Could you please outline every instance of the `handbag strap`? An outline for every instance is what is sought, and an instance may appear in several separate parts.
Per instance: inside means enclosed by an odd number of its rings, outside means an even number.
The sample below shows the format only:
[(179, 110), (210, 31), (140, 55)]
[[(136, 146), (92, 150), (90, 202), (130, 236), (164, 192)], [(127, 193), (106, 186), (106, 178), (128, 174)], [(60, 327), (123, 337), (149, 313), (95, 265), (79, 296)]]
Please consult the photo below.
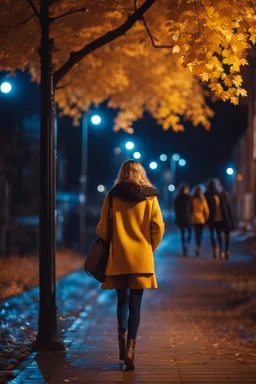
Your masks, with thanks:
[(111, 195), (108, 195), (109, 199), (108, 216), (107, 233), (107, 240), (110, 244), (112, 238), (113, 224), (113, 208), (112, 210), (113, 203), (113, 199)]

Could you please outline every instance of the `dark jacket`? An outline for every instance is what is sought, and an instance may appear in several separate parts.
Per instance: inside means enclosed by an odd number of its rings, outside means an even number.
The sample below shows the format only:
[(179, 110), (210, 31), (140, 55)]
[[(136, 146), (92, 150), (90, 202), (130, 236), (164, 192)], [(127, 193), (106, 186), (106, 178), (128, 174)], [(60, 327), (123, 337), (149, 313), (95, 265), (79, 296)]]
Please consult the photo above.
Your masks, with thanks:
[(185, 226), (190, 226), (192, 223), (192, 199), (190, 195), (186, 194), (179, 194), (175, 199), (174, 206), (176, 218), (175, 222), (178, 226), (187, 227)]
[(223, 223), (224, 227), (226, 230), (230, 230), (234, 229), (234, 223), (232, 209), (232, 205), (231, 201), (230, 196), (227, 191), (223, 191), (220, 193), (211, 193), (207, 192), (206, 191), (205, 196), (207, 200), (210, 212), (209, 218), (208, 221), (208, 225), (210, 226), (214, 225), (216, 214), (216, 201), (214, 195), (218, 195), (220, 199), (220, 203), (221, 211), (223, 219)]

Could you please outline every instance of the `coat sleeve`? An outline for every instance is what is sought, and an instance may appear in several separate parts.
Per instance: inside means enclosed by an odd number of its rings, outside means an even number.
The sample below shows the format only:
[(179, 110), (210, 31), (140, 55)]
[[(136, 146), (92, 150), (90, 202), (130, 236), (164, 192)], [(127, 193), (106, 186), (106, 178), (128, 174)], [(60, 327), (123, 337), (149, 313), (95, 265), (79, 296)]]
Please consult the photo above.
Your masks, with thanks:
[(177, 196), (174, 201), (174, 209), (175, 213), (177, 213), (178, 207), (177, 200)]
[(96, 229), (97, 234), (104, 240), (106, 241), (107, 237), (107, 233), (108, 217), (109, 198), (108, 194), (107, 194), (104, 200), (102, 208), (101, 213), (100, 221), (97, 226)]
[(152, 209), (150, 226), (151, 236), (151, 242), (153, 251), (155, 251), (162, 239), (164, 232), (164, 224), (162, 215), (161, 211), (157, 197), (154, 197), (153, 202)]
[(207, 200), (205, 198), (204, 205), (204, 217), (206, 222), (208, 221), (210, 214), (210, 213)]

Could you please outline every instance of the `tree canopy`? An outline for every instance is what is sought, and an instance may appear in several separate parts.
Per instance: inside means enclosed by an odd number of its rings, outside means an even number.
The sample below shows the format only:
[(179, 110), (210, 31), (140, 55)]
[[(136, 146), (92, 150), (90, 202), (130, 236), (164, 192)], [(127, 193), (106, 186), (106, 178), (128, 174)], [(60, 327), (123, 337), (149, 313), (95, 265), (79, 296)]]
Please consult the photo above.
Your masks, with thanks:
[[(82, 111), (87, 110), (90, 106), (108, 100), (109, 106), (119, 109), (115, 124), (115, 130), (122, 129), (132, 133), (132, 124), (147, 111), (166, 129), (182, 130), (185, 119), (191, 121), (194, 126), (201, 124), (208, 130), (213, 112), (207, 105), (206, 98), (210, 95), (237, 105), (241, 96), (246, 96), (246, 92), (242, 85), (241, 67), (248, 64), (246, 58), (251, 45), (256, 42), (256, 0), (122, 0), (49, 0), (51, 13), (51, 37), (54, 42), (53, 58), (55, 71), (54, 78), (56, 89), (55, 99), (64, 114), (73, 116), (76, 121), (80, 118)], [(38, 50), (40, 43), (39, 0), (6, 0), (1, 4), (0, 25), (1, 43), (0, 70), (14, 71), (18, 69), (30, 71), (33, 80), (40, 81), (40, 61)], [(138, 10), (144, 6), (146, 10), (138, 15)]]

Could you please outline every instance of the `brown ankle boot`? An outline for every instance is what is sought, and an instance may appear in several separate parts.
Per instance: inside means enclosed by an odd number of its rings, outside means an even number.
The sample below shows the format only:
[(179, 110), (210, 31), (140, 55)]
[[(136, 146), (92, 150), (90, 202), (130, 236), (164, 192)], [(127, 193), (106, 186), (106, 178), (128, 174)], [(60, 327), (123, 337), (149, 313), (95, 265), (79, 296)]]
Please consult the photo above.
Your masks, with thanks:
[(128, 339), (127, 343), (127, 347), (125, 357), (124, 362), (126, 366), (126, 370), (133, 370), (135, 369), (134, 362), (134, 351), (136, 343), (136, 341), (132, 339)]
[(119, 348), (119, 358), (120, 360), (124, 360), (125, 356), (126, 347), (125, 336), (125, 332), (119, 332), (118, 336)]

